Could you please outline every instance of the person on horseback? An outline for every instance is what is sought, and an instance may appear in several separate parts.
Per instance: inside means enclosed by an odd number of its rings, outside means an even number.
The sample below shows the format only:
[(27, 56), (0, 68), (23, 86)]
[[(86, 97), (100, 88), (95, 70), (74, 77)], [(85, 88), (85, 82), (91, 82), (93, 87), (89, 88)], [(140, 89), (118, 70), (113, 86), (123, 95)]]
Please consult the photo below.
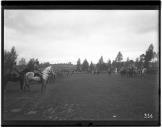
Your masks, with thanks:
[(37, 62), (36, 64), (35, 62), (34, 67), (34, 77), (36, 77), (36, 76), (41, 78), (42, 81), (42, 73)]

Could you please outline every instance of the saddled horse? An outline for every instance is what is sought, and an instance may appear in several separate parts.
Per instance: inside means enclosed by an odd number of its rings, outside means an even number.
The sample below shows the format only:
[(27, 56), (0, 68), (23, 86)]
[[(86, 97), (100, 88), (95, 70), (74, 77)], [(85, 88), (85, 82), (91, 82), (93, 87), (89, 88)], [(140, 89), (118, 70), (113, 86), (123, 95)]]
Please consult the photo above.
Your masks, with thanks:
[(33, 72), (28, 72), (25, 74), (24, 85), (24, 90), (27, 86), (29, 90), (30, 89), (30, 85), (32, 81), (34, 81), (38, 82), (42, 84), (41, 91), (42, 93), (45, 92), (48, 81), (51, 75), (55, 77), (56, 74), (53, 68), (51, 67), (53, 66), (49, 66), (47, 67), (39, 74), (35, 76), (35, 73)]

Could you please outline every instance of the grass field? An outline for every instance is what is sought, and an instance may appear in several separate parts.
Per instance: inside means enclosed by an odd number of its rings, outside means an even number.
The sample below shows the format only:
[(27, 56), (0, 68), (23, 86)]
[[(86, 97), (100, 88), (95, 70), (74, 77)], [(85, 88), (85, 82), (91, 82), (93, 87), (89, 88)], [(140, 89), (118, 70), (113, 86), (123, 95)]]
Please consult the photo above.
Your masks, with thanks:
[[(4, 94), (3, 111), (3, 116), (4, 120), (149, 120), (157, 120), (158, 118), (159, 97), (158, 93), (159, 89), (158, 81), (158, 77), (153, 75), (148, 75), (143, 78), (133, 78), (123, 77), (114, 74), (110, 76), (107, 74), (94, 75), (86, 74), (73, 74), (72, 76), (61, 79), (56, 79), (55, 83), (48, 83), (47, 90), (45, 96), (41, 96), (40, 91), (41, 86), (38, 84), (31, 85), (31, 92), (20, 92), (18, 83), (8, 83), (7, 90)], [(147, 114), (152, 114), (153, 118), (146, 119), (144, 116), (145, 112)]]

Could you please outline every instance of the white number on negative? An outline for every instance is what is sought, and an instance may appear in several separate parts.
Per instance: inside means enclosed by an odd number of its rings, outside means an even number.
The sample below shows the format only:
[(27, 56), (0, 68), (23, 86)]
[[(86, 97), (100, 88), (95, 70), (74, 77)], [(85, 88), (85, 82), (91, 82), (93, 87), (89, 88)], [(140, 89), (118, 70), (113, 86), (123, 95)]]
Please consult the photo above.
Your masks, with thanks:
[(153, 114), (147, 113), (145, 113), (144, 116), (145, 119), (152, 119), (153, 118)]

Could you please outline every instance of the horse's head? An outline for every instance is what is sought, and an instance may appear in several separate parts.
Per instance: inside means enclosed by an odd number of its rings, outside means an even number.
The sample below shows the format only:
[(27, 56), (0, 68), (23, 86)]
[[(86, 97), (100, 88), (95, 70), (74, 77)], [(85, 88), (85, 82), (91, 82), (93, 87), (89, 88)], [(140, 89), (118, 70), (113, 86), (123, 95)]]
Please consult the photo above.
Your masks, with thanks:
[(55, 69), (51, 66), (49, 66), (48, 68), (47, 66), (48, 73), (52, 75), (55, 75), (57, 73), (53, 70)]

